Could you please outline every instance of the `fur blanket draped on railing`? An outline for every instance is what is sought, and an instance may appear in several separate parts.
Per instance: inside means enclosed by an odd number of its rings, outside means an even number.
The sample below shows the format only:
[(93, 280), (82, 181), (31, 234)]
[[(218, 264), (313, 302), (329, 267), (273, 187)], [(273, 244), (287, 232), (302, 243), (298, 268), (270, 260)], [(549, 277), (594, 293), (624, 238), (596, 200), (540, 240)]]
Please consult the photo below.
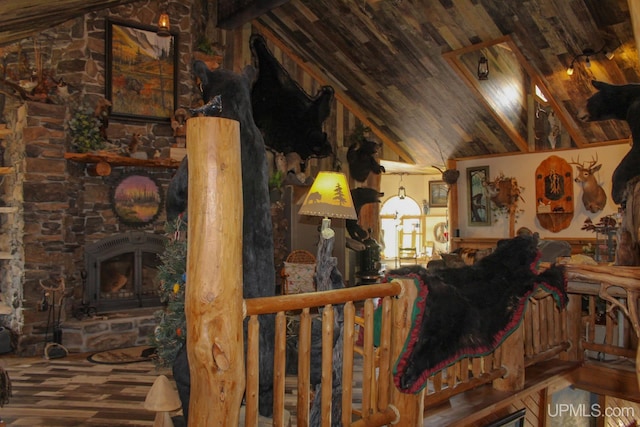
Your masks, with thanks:
[(400, 390), (407, 393), (417, 393), (425, 387), (429, 376), (465, 357), (475, 357), (490, 354), (519, 325), (529, 296), (541, 288), (554, 295), (559, 308), (566, 306), (567, 300), (564, 270), (563, 266), (555, 265), (539, 273), (536, 268), (540, 255), (535, 238), (524, 236), (501, 241), (494, 252), (471, 266), (430, 271), (418, 266), (413, 266), (391, 271), (387, 278), (412, 276), (420, 291), (413, 310), (413, 326), (394, 370), (394, 382)]

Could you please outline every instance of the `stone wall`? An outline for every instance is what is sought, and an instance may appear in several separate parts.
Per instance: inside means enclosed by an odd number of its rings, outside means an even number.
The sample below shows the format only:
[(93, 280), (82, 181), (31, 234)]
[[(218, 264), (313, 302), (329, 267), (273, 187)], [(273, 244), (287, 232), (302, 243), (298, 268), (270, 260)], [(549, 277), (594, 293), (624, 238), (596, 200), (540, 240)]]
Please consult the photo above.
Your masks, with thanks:
[[(62, 345), (66, 338), (74, 350), (89, 351), (143, 342), (153, 329), (153, 317), (147, 311), (140, 315), (128, 313), (132, 320), (97, 318), (83, 326), (71, 318), (70, 311), (83, 302), (80, 272), (83, 268), (83, 245), (132, 229), (119, 221), (112, 208), (112, 190), (121, 178), (134, 172), (150, 175), (161, 185), (163, 195), (174, 170), (167, 168), (112, 167), (110, 176), (90, 176), (86, 165), (65, 160), (64, 153), (71, 150), (67, 121), (80, 105), (93, 105), (105, 96), (105, 18), (145, 26), (154, 25), (159, 15), (159, 4), (154, 1), (142, 1), (97, 13), (91, 13), (47, 31), (37, 37), (0, 49), (8, 62), (3, 65), (10, 76), (20, 76), (31, 67), (34, 71), (39, 65), (45, 78), (62, 79), (68, 84), (70, 96), (62, 98), (53, 91), (48, 98), (22, 97), (18, 93), (6, 103), (1, 119), (12, 131), (0, 141), (4, 150), (3, 160), (6, 166), (14, 166), (17, 172), (4, 181), (2, 203), (19, 206), (19, 220), (2, 228), (3, 240), (8, 236), (8, 226), (15, 233), (13, 259), (2, 263), (2, 299), (14, 309), (10, 315), (0, 315), (0, 324), (12, 330), (18, 338), (17, 353), (21, 355), (43, 354), (47, 330), (50, 340), (52, 328), (48, 311), (40, 311), (43, 292), (40, 282), (51, 287), (60, 276), (65, 279), (67, 289), (61, 318), (64, 331)], [(170, 1), (161, 5), (170, 13), (172, 30), (178, 32), (179, 69), (178, 106), (192, 106), (199, 96), (190, 76), (191, 50), (195, 37), (194, 28), (204, 29), (205, 18), (196, 13), (202, 2)], [(156, 152), (167, 158), (174, 139), (170, 122), (138, 122), (110, 120), (107, 132), (110, 143), (126, 145), (134, 133), (142, 134), (142, 149), (151, 158)], [(139, 229), (146, 232), (164, 234), (165, 211), (151, 224)]]

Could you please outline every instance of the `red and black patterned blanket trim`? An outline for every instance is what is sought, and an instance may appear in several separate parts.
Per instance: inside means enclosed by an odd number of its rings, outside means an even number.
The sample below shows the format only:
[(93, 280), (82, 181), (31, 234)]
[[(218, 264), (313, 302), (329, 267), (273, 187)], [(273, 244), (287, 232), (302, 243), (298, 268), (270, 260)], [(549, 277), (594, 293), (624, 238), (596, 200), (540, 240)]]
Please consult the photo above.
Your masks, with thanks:
[(541, 288), (553, 295), (559, 308), (563, 308), (567, 305), (566, 282), (563, 266), (554, 265), (539, 274), (536, 267), (540, 255), (535, 245), (535, 240), (527, 237), (518, 237), (503, 241), (493, 253), (471, 266), (433, 271), (414, 266), (391, 271), (386, 277), (387, 281), (400, 277), (411, 277), (419, 291), (412, 314), (412, 327), (394, 369), (394, 382), (402, 392), (417, 393), (425, 387), (428, 377), (465, 357), (479, 357), (493, 352), (520, 324), (529, 296)]

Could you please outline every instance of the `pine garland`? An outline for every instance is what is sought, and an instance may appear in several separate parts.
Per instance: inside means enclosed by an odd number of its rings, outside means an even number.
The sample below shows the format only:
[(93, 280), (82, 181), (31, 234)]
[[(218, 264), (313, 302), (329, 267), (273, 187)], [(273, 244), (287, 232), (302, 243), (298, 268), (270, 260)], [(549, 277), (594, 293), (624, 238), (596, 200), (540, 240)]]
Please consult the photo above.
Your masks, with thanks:
[(186, 320), (184, 311), (186, 275), (187, 239), (187, 223), (181, 213), (176, 220), (165, 224), (165, 230), (169, 238), (161, 258), (162, 263), (159, 267), (158, 276), (160, 280), (160, 295), (162, 302), (166, 304), (165, 308), (155, 313), (159, 323), (151, 337), (151, 344), (155, 346), (157, 356), (154, 360), (159, 367), (168, 367), (172, 366), (178, 352), (186, 342)]

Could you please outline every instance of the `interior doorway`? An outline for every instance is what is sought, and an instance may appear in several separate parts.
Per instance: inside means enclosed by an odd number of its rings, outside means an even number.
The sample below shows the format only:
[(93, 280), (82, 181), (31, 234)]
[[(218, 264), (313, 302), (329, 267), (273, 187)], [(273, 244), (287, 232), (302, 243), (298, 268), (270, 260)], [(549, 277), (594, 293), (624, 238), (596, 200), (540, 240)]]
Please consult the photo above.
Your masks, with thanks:
[(424, 251), (424, 216), (420, 204), (408, 196), (401, 197), (397, 196), (393, 196), (384, 202), (380, 209), (381, 227), (381, 243), (383, 246), (383, 258), (387, 260), (398, 260), (403, 249), (413, 249), (416, 259), (420, 257)]

